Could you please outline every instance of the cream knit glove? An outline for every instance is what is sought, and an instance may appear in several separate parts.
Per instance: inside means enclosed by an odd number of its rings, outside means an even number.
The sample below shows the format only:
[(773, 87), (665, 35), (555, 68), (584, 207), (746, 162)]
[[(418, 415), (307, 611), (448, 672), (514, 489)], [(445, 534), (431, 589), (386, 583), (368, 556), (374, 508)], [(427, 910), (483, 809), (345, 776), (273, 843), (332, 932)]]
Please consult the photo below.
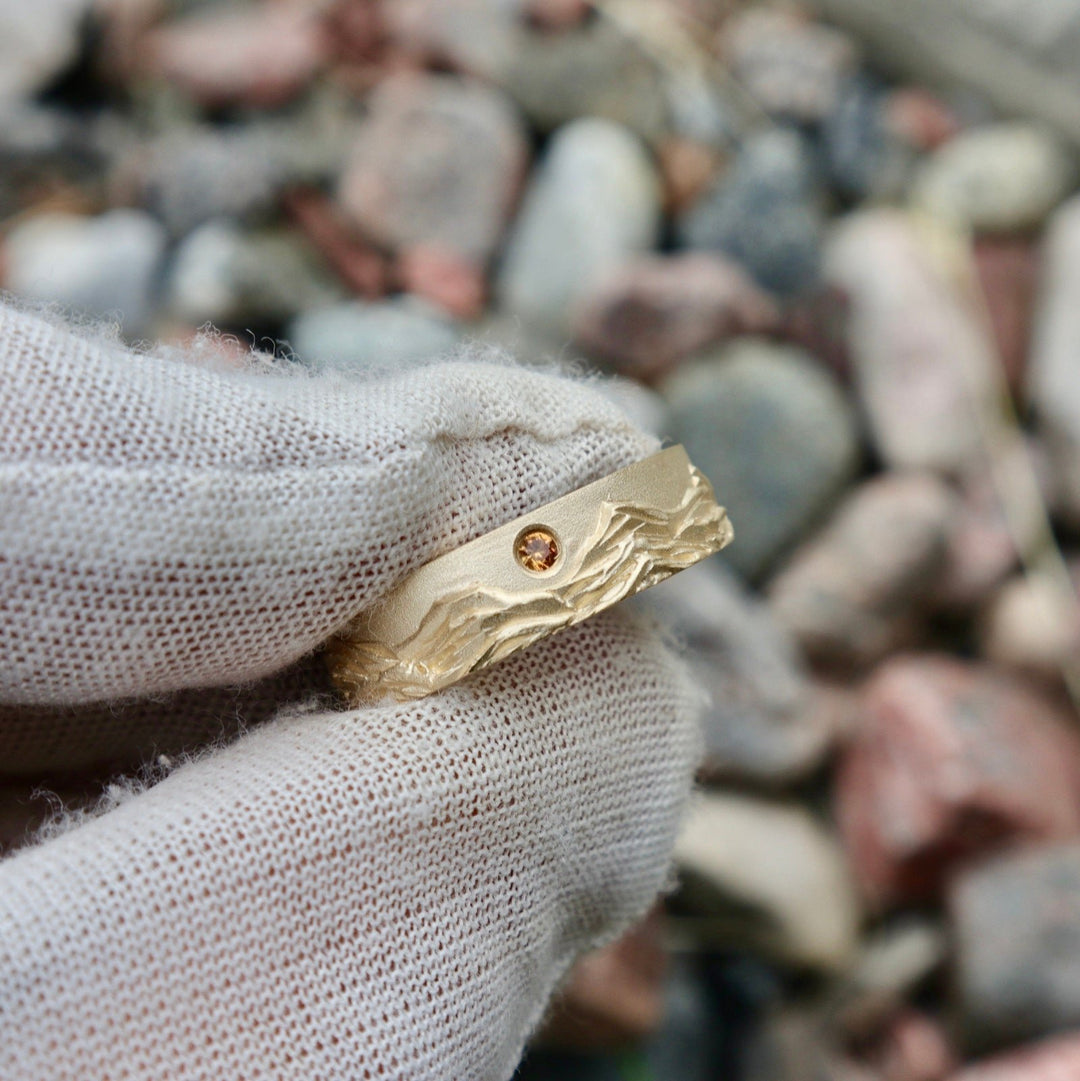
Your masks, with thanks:
[[(0, 862), (0, 1078), (508, 1078), (554, 986), (578, 952), (617, 933), (642, 914), (663, 884), (696, 753), (696, 693), (655, 633), (617, 611), (589, 621), (429, 700), (343, 712), (293, 702), (225, 747), (211, 748), (108, 811)], [(0, 770), (9, 775), (79, 767), (154, 744), (158, 732), (192, 746), (207, 732), (190, 690), (272, 679), (431, 557), (654, 450), (598, 392), (575, 381), (498, 364), (457, 361), (367, 382), (218, 370), (128, 351), (109, 339), (81, 336), (42, 318), (0, 307)]]

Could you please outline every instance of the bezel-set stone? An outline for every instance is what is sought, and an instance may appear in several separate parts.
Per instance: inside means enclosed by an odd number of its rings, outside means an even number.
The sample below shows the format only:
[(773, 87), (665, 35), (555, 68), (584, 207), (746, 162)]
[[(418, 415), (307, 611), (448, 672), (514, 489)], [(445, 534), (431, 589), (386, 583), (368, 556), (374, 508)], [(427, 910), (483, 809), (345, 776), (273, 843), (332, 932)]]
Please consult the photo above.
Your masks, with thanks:
[(516, 559), (525, 570), (537, 574), (543, 574), (551, 571), (558, 562), (561, 552), (561, 547), (557, 538), (553, 531), (543, 526), (530, 526), (523, 530), (515, 540), (514, 552)]

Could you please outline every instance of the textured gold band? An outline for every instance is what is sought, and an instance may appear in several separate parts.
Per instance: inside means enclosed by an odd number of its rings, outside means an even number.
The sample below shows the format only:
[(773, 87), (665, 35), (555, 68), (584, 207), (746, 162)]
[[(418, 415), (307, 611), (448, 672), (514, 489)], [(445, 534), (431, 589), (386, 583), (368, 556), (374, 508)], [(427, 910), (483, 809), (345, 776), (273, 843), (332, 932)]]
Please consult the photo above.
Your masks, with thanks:
[(429, 562), (398, 585), (375, 611), (357, 620), (326, 647), (333, 682), (353, 705), (388, 697), (403, 701), (426, 696), (502, 659), (563, 627), (577, 623), (722, 549), (732, 538), (732, 528), (707, 479), (691, 464), (682, 446), (675, 446), (570, 493)]

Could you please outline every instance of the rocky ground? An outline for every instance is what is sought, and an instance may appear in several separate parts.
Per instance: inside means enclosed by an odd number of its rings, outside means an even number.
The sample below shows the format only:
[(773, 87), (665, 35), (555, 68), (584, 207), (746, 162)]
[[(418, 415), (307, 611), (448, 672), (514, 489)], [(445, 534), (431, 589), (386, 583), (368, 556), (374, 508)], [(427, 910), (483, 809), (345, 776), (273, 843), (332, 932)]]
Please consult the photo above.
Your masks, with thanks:
[(1080, 154), (1080, 1), (979, 5), (970, 0), (820, 0), (807, 8), (705, 0), (0, 0), (0, 280), (14, 294), (120, 320), (127, 338), (193, 342), (241, 360), (253, 344), (293, 364), (353, 370), (410, 366), (469, 341), (510, 350), (528, 363), (560, 358), (611, 372), (610, 391), (657, 434), (684, 442), (729, 509), (738, 538), (729, 553), (659, 588), (650, 602), (672, 618), (711, 697), (700, 800), (679, 844), (680, 887), (645, 927), (580, 966), (521, 1077), (792, 1081), (1015, 1081), (1080, 1077), (1080, 606)]

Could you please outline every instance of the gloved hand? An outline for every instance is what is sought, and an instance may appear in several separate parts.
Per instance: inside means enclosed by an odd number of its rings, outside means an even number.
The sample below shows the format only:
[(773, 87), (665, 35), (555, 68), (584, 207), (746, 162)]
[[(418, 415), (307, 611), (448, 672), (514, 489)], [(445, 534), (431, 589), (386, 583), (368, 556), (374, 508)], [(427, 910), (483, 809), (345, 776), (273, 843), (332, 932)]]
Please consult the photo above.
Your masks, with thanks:
[(656, 449), (602, 396), (584, 383), (506, 365), (460, 361), (369, 381), (216, 370), (124, 348), (6, 307), (0, 309), (0, 769), (9, 776), (79, 767), (163, 742), (191, 746), (208, 736), (207, 711), (237, 693), (192, 688), (276, 688), (278, 713), (224, 746), (209, 747), (149, 788), (0, 863), (0, 1078), (508, 1078), (557, 981), (579, 952), (626, 929), (662, 889), (697, 750), (695, 691), (657, 634), (619, 610), (594, 618), (436, 696), (416, 703), (338, 712), (288, 699), (288, 677), (327, 636), (431, 557)]

